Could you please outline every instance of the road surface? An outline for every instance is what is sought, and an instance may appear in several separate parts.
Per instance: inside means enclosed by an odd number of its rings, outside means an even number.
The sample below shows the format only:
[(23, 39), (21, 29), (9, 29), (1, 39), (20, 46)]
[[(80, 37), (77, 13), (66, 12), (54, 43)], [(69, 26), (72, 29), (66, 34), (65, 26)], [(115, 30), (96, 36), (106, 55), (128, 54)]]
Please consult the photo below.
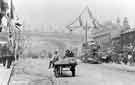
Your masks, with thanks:
[(131, 72), (123, 69), (124, 68), (119, 68), (114, 66), (102, 64), (83, 64), (83, 63), (78, 65), (76, 69), (77, 69), (76, 77), (71, 77), (71, 72), (64, 72), (64, 76), (59, 78), (55, 78), (53, 73), (52, 69), (48, 70), (48, 60), (46, 59), (26, 59), (21, 61), (15, 66), (14, 71), (10, 80), (10, 84), (8, 85), (135, 85), (135, 72), (133, 69)]
[(12, 65), (10, 69), (7, 69), (5, 66), (4, 68), (2, 64), (0, 64), (0, 85), (7, 85), (9, 80), (9, 79), (12, 69), (13, 66)]

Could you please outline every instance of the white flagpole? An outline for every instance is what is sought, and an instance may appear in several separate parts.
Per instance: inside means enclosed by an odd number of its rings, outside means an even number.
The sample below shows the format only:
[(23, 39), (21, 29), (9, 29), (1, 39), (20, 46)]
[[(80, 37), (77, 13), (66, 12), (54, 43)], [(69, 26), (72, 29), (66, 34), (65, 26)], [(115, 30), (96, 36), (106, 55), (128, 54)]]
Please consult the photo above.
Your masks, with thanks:
[(88, 35), (87, 31), (88, 29), (87, 22), (86, 20), (86, 25), (84, 26), (85, 30), (85, 44), (87, 44), (87, 35)]

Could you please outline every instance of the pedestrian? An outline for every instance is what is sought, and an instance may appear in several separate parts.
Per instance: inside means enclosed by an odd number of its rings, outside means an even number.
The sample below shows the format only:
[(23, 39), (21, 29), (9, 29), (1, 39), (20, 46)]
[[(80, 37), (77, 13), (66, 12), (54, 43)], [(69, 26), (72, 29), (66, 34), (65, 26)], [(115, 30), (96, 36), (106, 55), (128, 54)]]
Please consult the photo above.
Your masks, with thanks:
[(19, 60), (19, 54), (17, 52), (16, 59), (17, 60)]
[(50, 60), (49, 64), (49, 68), (53, 67), (54, 63), (59, 60), (59, 58), (58, 51), (55, 51), (53, 56)]
[(128, 64), (129, 66), (132, 62), (132, 54), (130, 53), (128, 53)]
[(70, 51), (70, 57), (74, 57), (74, 55), (73, 51)]
[(7, 58), (6, 54), (7, 56), (7, 45), (5, 44), (3, 45), (2, 46), (1, 53), (3, 66), (6, 66)]
[(124, 52), (123, 59), (122, 60), (124, 64), (127, 64), (128, 60), (127, 58), (127, 54), (125, 53)]
[(3, 60), (1, 52), (2, 47), (0, 43), (0, 62), (2, 65)]
[(133, 51), (133, 64), (135, 61), (135, 51)]
[(70, 55), (70, 50), (68, 48), (65, 52), (65, 57), (69, 57)]

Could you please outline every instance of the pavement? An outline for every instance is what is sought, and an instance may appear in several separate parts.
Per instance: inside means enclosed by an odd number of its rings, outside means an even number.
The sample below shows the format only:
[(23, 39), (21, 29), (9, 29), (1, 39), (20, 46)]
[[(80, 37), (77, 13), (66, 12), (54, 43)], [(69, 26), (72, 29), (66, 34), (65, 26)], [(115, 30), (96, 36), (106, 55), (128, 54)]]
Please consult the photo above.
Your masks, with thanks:
[(10, 67), (12, 68), (8, 69), (2, 66), (4, 65), (0, 64), (0, 85), (8, 85), (8, 82), (10, 78), (10, 76), (13, 66), (12, 66)]
[(44, 60), (40, 59), (27, 59), (29, 60), (20, 61), (20, 63), (16, 64), (16, 67), (15, 65), (14, 70), (12, 76), (10, 80), (9, 85), (52, 85), (53, 79), (52, 81), (53, 77), (50, 71), (52, 70), (48, 70), (48, 63), (47, 61), (43, 59)]
[(110, 67), (114, 69), (118, 69), (122, 71), (133, 72), (135, 72), (135, 66), (133, 66), (122, 64), (108, 63), (110, 64), (106, 63), (108, 64), (104, 63), (103, 65), (108, 67), (109, 68)]

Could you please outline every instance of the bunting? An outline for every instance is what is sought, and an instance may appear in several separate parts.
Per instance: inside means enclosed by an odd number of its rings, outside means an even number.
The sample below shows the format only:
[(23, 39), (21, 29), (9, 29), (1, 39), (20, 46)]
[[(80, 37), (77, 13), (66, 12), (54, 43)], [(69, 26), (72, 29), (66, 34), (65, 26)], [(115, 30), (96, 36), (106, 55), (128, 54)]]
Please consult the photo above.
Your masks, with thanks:
[(20, 29), (22, 26), (23, 25), (19, 22), (17, 22), (16, 21), (15, 26), (19, 31)]

